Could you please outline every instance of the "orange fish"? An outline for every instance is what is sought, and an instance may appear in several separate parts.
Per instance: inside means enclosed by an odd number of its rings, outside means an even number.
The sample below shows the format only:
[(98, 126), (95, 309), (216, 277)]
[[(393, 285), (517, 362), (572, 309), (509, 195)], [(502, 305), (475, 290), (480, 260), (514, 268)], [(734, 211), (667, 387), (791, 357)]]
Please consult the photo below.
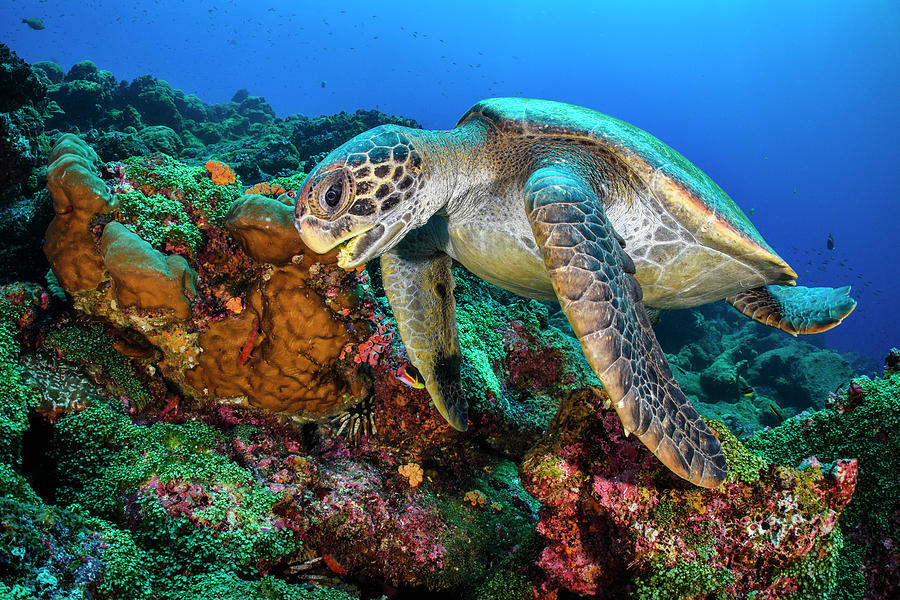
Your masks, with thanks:
[(329, 554), (323, 554), (322, 557), (323, 561), (330, 570), (338, 575), (342, 576), (347, 575), (348, 571), (332, 556)]
[(396, 373), (396, 377), (400, 382), (409, 387), (416, 389), (423, 389), (425, 386), (424, 381), (420, 373), (413, 365), (407, 363), (398, 368)]

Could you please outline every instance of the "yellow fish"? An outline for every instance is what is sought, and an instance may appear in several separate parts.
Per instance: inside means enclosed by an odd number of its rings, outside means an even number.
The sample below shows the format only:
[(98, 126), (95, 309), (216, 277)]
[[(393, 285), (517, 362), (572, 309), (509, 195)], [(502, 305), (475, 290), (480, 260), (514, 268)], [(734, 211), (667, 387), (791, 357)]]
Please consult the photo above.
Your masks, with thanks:
[(397, 368), (396, 377), (400, 382), (409, 387), (416, 389), (423, 389), (425, 386), (424, 381), (420, 373), (413, 365), (407, 363)]
[(774, 405), (770, 404), (769, 407), (770, 411), (778, 418), (779, 422), (783, 422), (784, 418), (778, 409), (776, 409)]

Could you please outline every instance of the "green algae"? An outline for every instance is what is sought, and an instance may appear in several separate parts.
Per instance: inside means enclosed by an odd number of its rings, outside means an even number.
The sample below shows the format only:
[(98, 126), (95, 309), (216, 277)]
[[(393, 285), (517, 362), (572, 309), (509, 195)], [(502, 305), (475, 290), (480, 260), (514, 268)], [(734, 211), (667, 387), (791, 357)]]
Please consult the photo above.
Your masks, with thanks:
[[(816, 456), (823, 464), (841, 458), (858, 458), (858, 479), (855, 493), (839, 519), (840, 531), (846, 539), (842, 547), (835, 544), (840, 553), (825, 572), (835, 585), (828, 598), (846, 600), (861, 598), (866, 587), (866, 577), (861, 568), (865, 563), (866, 549), (849, 538), (854, 532), (867, 531), (869, 536), (885, 536), (896, 541), (900, 537), (891, 519), (900, 509), (900, 481), (896, 475), (900, 470), (900, 452), (896, 449), (900, 438), (900, 374), (880, 379), (856, 378), (864, 394), (862, 403), (857, 406), (844, 406), (848, 399), (838, 400), (836, 406), (819, 411), (807, 418), (790, 420), (773, 429), (757, 433), (747, 441), (747, 446), (773, 462), (794, 465), (810, 456)], [(878, 565), (867, 565), (868, 570), (877, 569)]]
[(10, 298), (24, 289), (24, 296), (40, 294), (40, 287), (34, 284), (14, 284), (0, 287), (0, 463), (7, 463), (17, 467), (21, 462), (22, 438), (28, 427), (28, 411), (40, 403), (37, 394), (28, 386), (23, 383), (18, 360), (21, 348), (17, 323), (29, 309), (28, 301), (15, 302)]
[[(149, 426), (134, 425), (126, 416), (103, 406), (93, 406), (64, 418), (57, 424), (54, 447), (61, 481), (57, 493), (60, 500), (77, 504), (90, 514), (128, 528), (135, 544), (142, 549), (152, 591), (164, 598), (183, 598), (194, 583), (191, 574), (229, 570), (251, 578), (258, 573), (256, 565), (275, 561), (300, 552), (303, 546), (290, 530), (275, 527), (270, 521), (272, 507), (281, 497), (256, 483), (252, 474), (214, 450), (225, 440), (222, 433), (207, 425), (193, 421), (178, 425), (159, 423)], [(203, 501), (193, 506), (179, 495), (192, 485)], [(175, 514), (161, 504), (160, 496), (185, 503)]]
[(456, 311), (460, 345), (463, 357), (461, 372), (462, 386), (472, 412), (497, 416), (518, 430), (538, 433), (547, 427), (557, 411), (560, 399), (577, 387), (600, 386), (599, 380), (590, 368), (577, 342), (550, 324), (548, 305), (534, 300), (515, 296), (476, 277), (465, 269), (457, 268), (454, 272), (457, 302)]
[(257, 580), (244, 580), (233, 572), (221, 571), (196, 577), (188, 589), (188, 598), (196, 600), (352, 600), (356, 597), (340, 590), (319, 588), (312, 588), (290, 584), (270, 576), (265, 576)]
[(667, 600), (683, 598), (730, 598), (726, 591), (727, 587), (734, 582), (734, 576), (726, 569), (714, 569), (701, 557), (698, 561), (680, 562), (670, 567), (663, 562), (651, 562), (652, 572), (649, 576), (636, 578), (634, 584), (633, 599), (638, 600)]
[(502, 570), (493, 574), (483, 585), (479, 587), (474, 596), (474, 600), (525, 600), (533, 597), (532, 586), (527, 577), (521, 573)]
[(865, 547), (845, 537), (843, 546), (834, 566), (834, 583), (831, 593), (827, 596), (829, 600), (858, 600), (866, 595), (867, 584), (865, 575), (863, 571), (863, 562), (866, 551)]
[(835, 587), (837, 568), (844, 542), (844, 538), (840, 527), (835, 526), (829, 534), (820, 538), (802, 560), (788, 563), (775, 573), (775, 579), (784, 578), (796, 582), (798, 589), (783, 596), (788, 600), (819, 600), (825, 598), (829, 598)]
[[(466, 591), (466, 596), (493, 598), (476, 592), (477, 586), (489, 585), (496, 568), (508, 569), (520, 563), (524, 554), (530, 554), (530, 546), (524, 542), (533, 537), (539, 505), (522, 487), (516, 464), (509, 460), (494, 459), (480, 469), (474, 470), (466, 481), (457, 482), (478, 493), (469, 496), (469, 501), (464, 493), (455, 494), (426, 490), (429, 505), (433, 504), (450, 526), (440, 538), (447, 551), (444, 568), (434, 583), (441, 588), (460, 588)], [(480, 494), (482, 501), (474, 501)]]
[(135, 543), (128, 532), (119, 529), (107, 521), (89, 516), (78, 504), (64, 508), (45, 503), (31, 488), (26, 479), (6, 465), (0, 465), (0, 541), (0, 560), (5, 565), (0, 577), (0, 597), (21, 598), (46, 597), (78, 597), (85, 585), (95, 583), (95, 598), (120, 598), (135, 599), (151, 597), (144, 553)]
[(463, 388), (470, 397), (485, 398), (489, 393), (501, 398), (501, 383), (493, 366), (501, 364), (505, 356), (502, 329), (496, 325), (506, 323), (491, 308), (498, 303), (491, 299), (489, 291), (474, 282), (458, 268), (454, 273), (457, 289), (454, 293), (458, 299), (465, 298), (464, 302), (458, 301), (456, 312), (459, 340), (463, 358), (461, 375)]
[(231, 205), (242, 193), (242, 188), (239, 178), (233, 184), (219, 185), (214, 183), (205, 167), (188, 165), (165, 155), (155, 155), (150, 159), (139, 157), (128, 158), (125, 162), (125, 177), (146, 196), (160, 195), (168, 199), (174, 197), (182, 207), (179, 212), (184, 213), (186, 204), (196, 211), (208, 222), (217, 225), (222, 225)]
[(765, 459), (747, 449), (745, 445), (740, 443), (725, 424), (714, 419), (703, 419), (718, 436), (728, 468), (727, 481), (750, 483), (758, 481), (760, 472), (768, 464)]
[(775, 428), (757, 433), (746, 441), (746, 447), (774, 463), (797, 466), (806, 457), (815, 456), (824, 464), (842, 458), (858, 458), (859, 478), (856, 490), (842, 517), (844, 523), (858, 522), (862, 517), (879, 531), (886, 532), (890, 529), (889, 516), (900, 508), (900, 480), (896, 475), (900, 470), (900, 453), (897, 448), (900, 437), (900, 376), (895, 375), (889, 378), (874, 380), (863, 378), (855, 380), (863, 389), (866, 399), (861, 405), (843, 412), (835, 408), (828, 408), (815, 413), (807, 419), (792, 419)]
[(128, 190), (117, 194), (120, 214), (139, 236), (157, 249), (164, 250), (168, 242), (188, 245), (195, 256), (203, 240), (199, 227), (191, 221), (180, 202), (159, 194), (147, 195), (137, 190)]
[(270, 183), (279, 185), (288, 191), (297, 191), (302, 187), (307, 176), (307, 174), (303, 172), (298, 172), (289, 176), (287, 176), (274, 178)]
[(82, 325), (74, 325), (52, 332), (46, 336), (42, 346), (57, 352), (66, 359), (90, 367), (119, 394), (128, 398), (135, 408), (140, 409), (144, 407), (150, 402), (151, 396), (146, 386), (137, 376), (129, 360), (115, 349), (112, 338), (99, 323)]

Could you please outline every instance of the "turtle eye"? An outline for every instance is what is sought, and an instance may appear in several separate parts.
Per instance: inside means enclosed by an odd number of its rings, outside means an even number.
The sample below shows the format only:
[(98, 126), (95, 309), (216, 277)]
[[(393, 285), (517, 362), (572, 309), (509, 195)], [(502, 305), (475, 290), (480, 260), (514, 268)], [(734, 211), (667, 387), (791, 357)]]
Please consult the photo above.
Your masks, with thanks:
[(327, 189), (324, 196), (325, 203), (330, 207), (334, 208), (339, 204), (343, 191), (343, 186), (342, 182), (336, 182)]
[(347, 190), (346, 174), (342, 174), (336, 178), (326, 187), (320, 192), (319, 201), (320, 205), (327, 211), (332, 212), (339, 207), (346, 198)]

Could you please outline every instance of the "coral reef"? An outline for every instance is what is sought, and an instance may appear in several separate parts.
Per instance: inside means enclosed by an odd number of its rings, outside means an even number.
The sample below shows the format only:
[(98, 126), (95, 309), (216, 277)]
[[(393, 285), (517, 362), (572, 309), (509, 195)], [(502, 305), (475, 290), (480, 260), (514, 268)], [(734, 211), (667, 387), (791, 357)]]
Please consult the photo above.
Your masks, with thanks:
[(795, 340), (776, 330), (751, 321), (723, 302), (688, 310), (665, 313), (656, 328), (658, 337), (673, 367), (673, 371), (683, 389), (700, 412), (723, 421), (739, 436), (747, 435), (807, 410), (822, 409), (829, 394), (858, 374), (875, 372), (877, 364), (863, 356), (852, 353), (844, 355), (810, 343), (819, 341), (815, 335)]
[(46, 127), (56, 137), (64, 131), (82, 134), (103, 160), (109, 161), (160, 152), (185, 160), (206, 160), (210, 157), (231, 166), (242, 179), (253, 184), (292, 174), (312, 166), (321, 155), (361, 132), (386, 122), (417, 127), (414, 121), (369, 110), (310, 118), (299, 114), (280, 120), (264, 98), (243, 93), (225, 104), (207, 105), (199, 99), (149, 75), (143, 75), (130, 82), (118, 82), (111, 72), (99, 69), (90, 60), (77, 63), (66, 73), (52, 62), (36, 63), (33, 67), (37, 82), (45, 88), (48, 105), (43, 111)]
[(527, 455), (521, 467), (525, 488), (543, 505), (537, 530), (547, 542), (537, 562), (544, 572), (539, 596), (553, 598), (560, 589), (601, 598), (622, 598), (629, 590), (636, 598), (741, 597), (770, 598), (823, 598), (830, 592), (842, 537), (835, 523), (853, 493), (857, 470), (855, 460), (837, 460), (833, 465), (800, 471), (770, 464), (746, 450), (721, 423), (710, 421), (722, 441), (730, 471), (728, 481), (718, 489), (704, 490), (679, 482), (635, 438), (627, 438), (602, 392), (584, 389), (569, 396), (544, 438)]
[[(825, 597), (834, 586), (844, 538), (836, 523), (856, 484), (856, 461), (810, 462), (800, 470), (776, 466), (747, 451), (721, 424), (711, 423), (724, 441), (732, 479), (718, 490), (698, 490), (672, 476), (639, 442), (629, 438), (579, 365), (569, 339), (549, 323), (546, 306), (526, 299), (511, 305), (506, 294), (458, 270), (461, 332), (488, 343), (468, 353), (467, 389), (472, 401), (485, 392), (468, 433), (453, 432), (428, 406), (422, 390), (404, 386), (396, 377), (396, 366), (406, 360), (387, 308), (378, 296), (377, 270), (368, 311), (383, 313), (369, 336), (389, 337), (374, 360), (356, 360), (364, 343), (351, 343), (344, 360), (371, 373), (377, 436), (363, 434), (355, 446), (326, 426), (310, 430), (284, 426), (272, 413), (206, 402), (159, 409), (165, 397), (152, 400), (146, 409), (123, 401), (121, 386), (78, 411), (63, 412), (55, 419), (49, 451), (57, 477), (50, 495), (61, 505), (76, 503), (82, 513), (71, 530), (88, 531), (110, 555), (74, 543), (68, 532), (48, 532), (57, 548), (83, 556), (91, 571), (70, 562), (66, 572), (52, 556), (22, 565), (3, 583), (19, 586), (25, 573), (52, 572), (59, 587), (84, 585), (96, 590), (95, 597), (117, 597), (92, 581), (121, 581), (120, 597), (179, 597), (208, 590), (255, 593), (301, 594), (312, 580), (332, 594), (340, 587), (356, 598), (370, 590), (418, 589), (470, 598), (552, 597), (560, 590), (611, 598), (630, 589), (637, 598), (742, 597), (755, 590), (759, 597)], [(334, 298), (365, 275), (320, 264), (311, 270), (318, 289), (341, 310)], [(122, 374), (125, 363), (103, 358), (115, 342), (107, 341), (78, 358)], [(46, 335), (48, 349), (79, 345), (70, 324)], [(548, 403), (541, 423), (524, 414), (541, 399)], [(22, 540), (35, 525), (21, 520), (11, 530)], [(567, 397), (555, 420), (552, 394)], [(18, 478), (16, 498), (28, 496), (28, 484)], [(122, 565), (122, 547), (134, 561)], [(120, 572), (115, 580), (97, 574)]]
[(842, 556), (841, 589), (832, 597), (844, 599), (861, 597), (866, 590), (866, 598), (894, 598), (900, 592), (897, 575), (900, 570), (900, 482), (897, 477), (900, 467), (900, 377), (890, 369), (891, 357), (887, 358), (884, 379), (858, 378), (845, 390), (833, 395), (829, 407), (813, 414), (789, 420), (778, 427), (757, 433), (747, 441), (748, 447), (768, 459), (782, 464), (796, 465), (811, 455), (823, 463), (847, 456), (857, 457), (859, 464), (859, 481), (856, 492), (840, 521), (846, 543)]
[[(54, 414), (38, 413), (49, 428), (41, 471), (55, 473), (36, 496), (29, 482), (3, 465), (0, 483), (11, 499), (0, 506), (4, 525), (0, 532), (17, 551), (4, 558), (9, 566), (0, 577), (5, 592), (56, 595), (89, 590), (94, 598), (179, 598), (221, 590), (309, 598), (360, 597), (358, 586), (391, 589), (407, 587), (477, 591), (478, 584), (518, 553), (517, 547), (532, 533), (538, 505), (521, 489), (515, 463), (480, 452), (476, 439), (462, 439), (450, 453), (462, 459), (449, 469), (436, 459), (447, 452), (447, 437), (435, 438), (415, 456), (392, 442), (410, 435), (396, 424), (384, 423), (385, 438), (364, 437), (358, 445), (351, 445), (326, 427), (310, 437), (306, 430), (284, 426), (272, 413), (206, 402), (169, 413), (158, 408), (166, 398), (153, 398), (143, 406), (122, 396), (146, 394), (149, 387), (116, 349), (117, 341), (93, 325), (65, 321), (55, 324), (37, 347), (39, 352), (61, 351), (78, 363), (99, 365), (95, 378), (105, 384), (106, 391), (91, 389), (92, 399), (77, 409)], [(4, 323), (34, 323), (28, 312), (47, 294), (23, 288), (30, 296), (17, 289)], [(27, 366), (33, 378), (47, 380), (57, 366), (35, 360)], [(402, 360), (391, 347), (384, 349), (384, 363)], [(381, 383), (399, 390), (403, 385), (394, 378)], [(481, 500), (473, 504), (465, 499), (474, 495)], [(350, 597), (332, 588), (349, 589)]]
[(3, 240), (0, 250), (0, 271), (3, 283), (19, 279), (35, 279), (46, 270), (46, 260), (34, 240), (39, 239), (52, 215), (45, 201), (43, 170), (45, 153), (42, 115), (46, 102), (46, 89), (26, 63), (4, 44), (0, 43), (0, 236)]
[[(157, 366), (191, 398), (228, 398), (280, 411), (320, 414), (340, 408), (364, 394), (365, 377), (344, 376), (336, 364), (343, 348), (358, 336), (367, 337), (367, 326), (359, 307), (359, 293), (351, 289), (324, 300), (307, 283), (313, 262), (334, 260), (306, 252), (292, 224), (290, 204), (260, 195), (240, 195), (241, 184), (227, 165), (210, 160), (204, 168), (190, 167), (164, 157), (106, 165), (115, 194), (110, 194), (93, 165), (96, 155), (76, 137), (67, 134), (54, 146), (48, 181), (57, 214), (47, 232), (45, 248), (58, 281), (85, 313), (107, 318), (123, 329), (137, 331), (165, 355)], [(326, 304), (340, 303), (339, 319)]]
[[(699, 490), (673, 476), (636, 439), (625, 435), (558, 307), (512, 295), (454, 267), (464, 395), (470, 406), (468, 432), (456, 432), (430, 406), (427, 391), (407, 385), (409, 364), (374, 264), (349, 272), (303, 246), (292, 223), (292, 203), (307, 165), (352, 135), (384, 122), (415, 123), (376, 112), (279, 119), (265, 100), (241, 90), (229, 103), (210, 106), (148, 75), (123, 83), (87, 60), (65, 72), (52, 62), (28, 66), (0, 45), (1, 114), (8, 126), (0, 148), (9, 181), (0, 186), (0, 220), (45, 226), (50, 292), (33, 282), (0, 286), (0, 596), (19, 598), (252, 598), (329, 599), (430, 596), (486, 600), (581, 596), (599, 598), (890, 598), (896, 595), (900, 514), (896, 439), (900, 439), (900, 353), (891, 353), (881, 379), (849, 379), (871, 366), (753, 324), (726, 306), (665, 315), (658, 331), (682, 385), (712, 422), (729, 460), (730, 480), (715, 490)], [(0, 261), (40, 253), (33, 230), (19, 247), (11, 233)], [(24, 270), (3, 273), (43, 281), (43, 254)], [(37, 193), (46, 160), (48, 193)]]
[(38, 285), (25, 283), (0, 286), (0, 462), (19, 467), (22, 459), (22, 438), (28, 427), (28, 412), (38, 405), (41, 398), (24, 382), (18, 362), (23, 342), (27, 344), (34, 340), (33, 330), (39, 314), (49, 306), (49, 297)]
[(76, 133), (90, 143), (104, 161), (118, 160), (160, 152), (202, 166), (210, 157), (229, 164), (246, 183), (278, 183), (288, 189), (297, 189), (295, 174), (311, 164), (324, 151), (373, 126), (390, 122), (416, 127), (413, 121), (369, 110), (310, 118), (298, 114), (280, 120), (262, 97), (248, 96), (236, 101), (212, 106), (147, 74), (129, 82), (120, 82), (110, 71), (102, 70), (89, 60), (77, 63), (66, 73), (56, 63), (45, 61), (30, 66), (0, 43), (0, 180), (0, 233), (5, 241), (0, 250), (0, 272), (5, 281), (40, 280), (49, 267), (38, 243), (53, 215), (45, 190), (44, 168), (52, 145), (64, 132)]

